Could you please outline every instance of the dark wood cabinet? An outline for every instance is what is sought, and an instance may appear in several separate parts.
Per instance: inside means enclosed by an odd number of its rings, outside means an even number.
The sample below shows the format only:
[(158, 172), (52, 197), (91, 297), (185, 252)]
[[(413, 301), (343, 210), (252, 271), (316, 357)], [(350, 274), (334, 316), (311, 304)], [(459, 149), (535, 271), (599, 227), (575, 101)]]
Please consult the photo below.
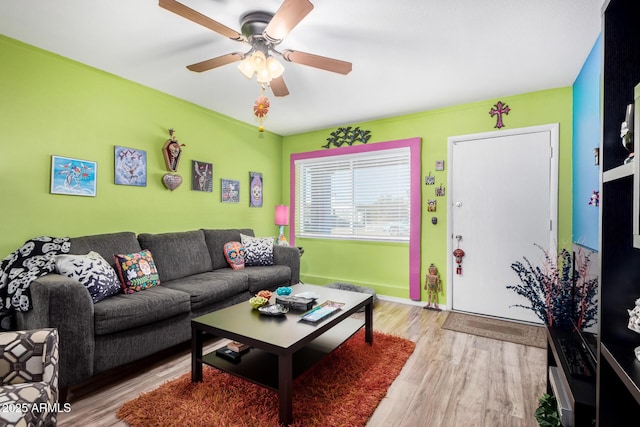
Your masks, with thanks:
[[(635, 102), (634, 90), (640, 81), (640, 27), (637, 23), (640, 12), (640, 2), (636, 0), (609, 0), (603, 6), (602, 117), (602, 136), (600, 149), (602, 173), (600, 217), (600, 264), (599, 303), (598, 362), (596, 391), (597, 425), (604, 426), (628, 425), (629, 419), (637, 423), (640, 418), (640, 362), (635, 358), (634, 348), (640, 345), (640, 335), (627, 328), (629, 318), (627, 310), (633, 308), (636, 299), (640, 297), (640, 250), (634, 247), (634, 222), (640, 220), (634, 216), (634, 163), (624, 164), (628, 153), (621, 143), (620, 132), (621, 123), (625, 120), (626, 106)], [(635, 138), (639, 137), (640, 129), (635, 129)]]
[[(583, 347), (582, 337), (575, 332), (551, 327), (547, 327), (547, 393), (554, 395), (561, 409), (563, 422), (567, 425), (576, 426), (591, 426), (595, 422), (596, 410), (596, 370), (595, 361), (590, 356), (587, 349)], [(590, 339), (595, 340), (592, 334), (588, 334)], [(554, 380), (550, 377), (555, 375)]]

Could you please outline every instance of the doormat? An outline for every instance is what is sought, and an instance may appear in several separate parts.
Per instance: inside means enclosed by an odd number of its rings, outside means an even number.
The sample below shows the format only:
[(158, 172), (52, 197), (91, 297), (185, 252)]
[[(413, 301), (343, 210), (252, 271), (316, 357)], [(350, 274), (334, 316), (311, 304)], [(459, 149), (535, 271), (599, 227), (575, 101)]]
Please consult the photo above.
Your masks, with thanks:
[(449, 312), (442, 326), (445, 329), (505, 341), (542, 348), (546, 348), (547, 344), (546, 331), (545, 327), (480, 316), (456, 312)]

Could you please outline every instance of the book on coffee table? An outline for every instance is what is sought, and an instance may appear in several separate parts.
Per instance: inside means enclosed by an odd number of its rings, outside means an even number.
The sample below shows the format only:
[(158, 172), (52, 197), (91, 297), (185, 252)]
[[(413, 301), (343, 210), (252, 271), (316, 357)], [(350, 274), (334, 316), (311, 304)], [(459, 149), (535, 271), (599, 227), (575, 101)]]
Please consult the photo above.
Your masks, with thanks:
[(331, 315), (342, 308), (344, 305), (344, 303), (333, 301), (327, 301), (306, 312), (301, 315), (301, 320), (307, 322), (316, 323), (325, 318)]
[(242, 353), (249, 349), (249, 345), (237, 341), (233, 341), (229, 343), (228, 343), (226, 347), (231, 350), (237, 353)]

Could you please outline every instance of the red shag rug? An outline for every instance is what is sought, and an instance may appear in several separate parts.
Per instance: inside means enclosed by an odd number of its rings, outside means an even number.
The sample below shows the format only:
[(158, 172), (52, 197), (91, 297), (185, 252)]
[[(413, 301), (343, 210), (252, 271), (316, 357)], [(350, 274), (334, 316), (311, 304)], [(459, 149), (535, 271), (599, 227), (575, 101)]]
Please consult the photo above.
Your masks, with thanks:
[[(415, 343), (405, 339), (374, 331), (374, 342), (371, 348), (364, 340), (364, 330), (359, 332), (295, 380), (293, 392), (293, 426), (364, 426), (415, 348)], [(190, 372), (126, 403), (118, 410), (117, 416), (134, 427), (161, 426), (278, 426), (278, 397), (275, 391), (262, 387), (205, 365), (203, 371), (203, 383), (191, 384)]]

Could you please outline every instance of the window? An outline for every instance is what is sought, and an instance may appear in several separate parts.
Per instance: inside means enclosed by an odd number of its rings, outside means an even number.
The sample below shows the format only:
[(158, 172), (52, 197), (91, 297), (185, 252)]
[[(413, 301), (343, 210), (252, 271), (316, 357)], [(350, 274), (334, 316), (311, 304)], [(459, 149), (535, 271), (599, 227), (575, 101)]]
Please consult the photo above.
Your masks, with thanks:
[(410, 147), (402, 147), (349, 154), (301, 159), (295, 161), (296, 175), (296, 235), (302, 237), (336, 238), (343, 239), (409, 241), (411, 197), (410, 190)]

